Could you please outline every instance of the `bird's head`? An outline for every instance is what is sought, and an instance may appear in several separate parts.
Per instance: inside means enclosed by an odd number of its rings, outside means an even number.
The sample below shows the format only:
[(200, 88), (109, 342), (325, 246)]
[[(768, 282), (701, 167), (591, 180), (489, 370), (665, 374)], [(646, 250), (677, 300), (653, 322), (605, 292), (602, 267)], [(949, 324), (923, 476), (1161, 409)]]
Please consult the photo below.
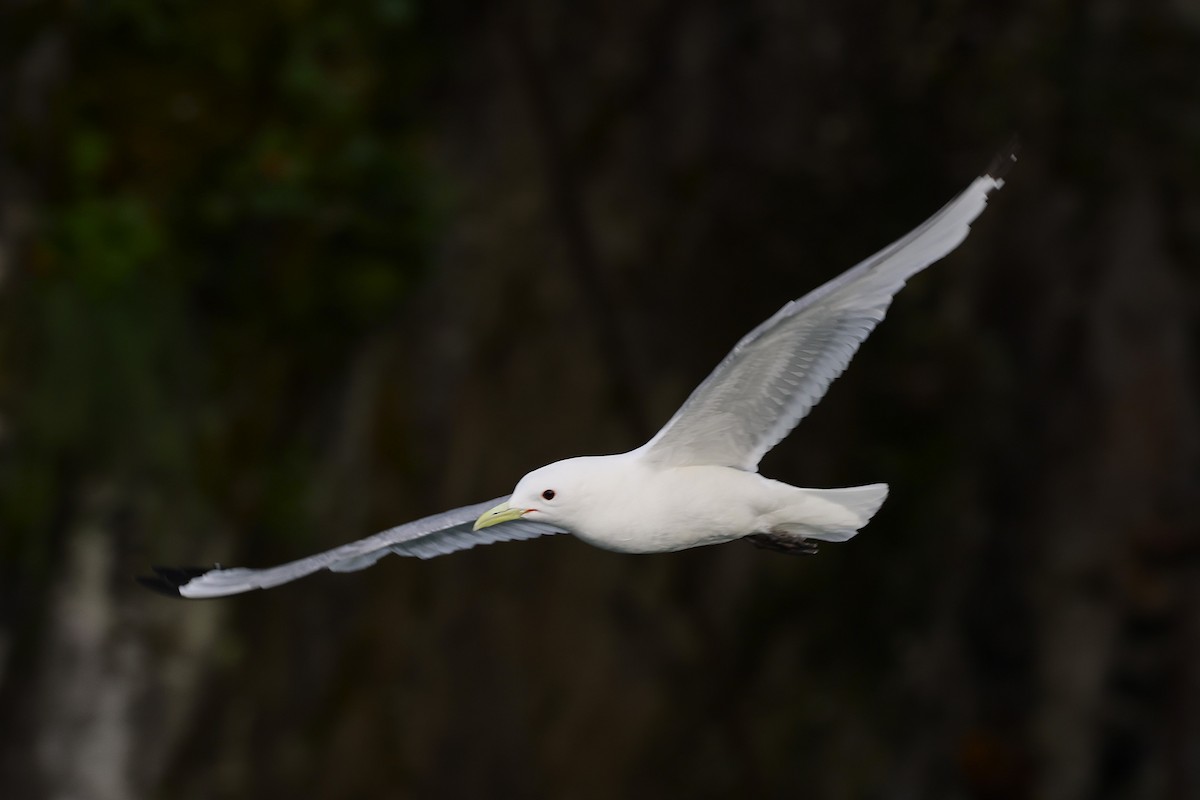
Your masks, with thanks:
[(613, 466), (608, 461), (609, 457), (579, 457), (556, 462), (528, 473), (518, 483), (509, 499), (480, 516), (474, 526), (475, 530), (522, 518), (558, 526), (570, 530), (578, 530), (578, 521), (586, 519), (593, 505), (605, 495), (605, 488), (614, 476)]

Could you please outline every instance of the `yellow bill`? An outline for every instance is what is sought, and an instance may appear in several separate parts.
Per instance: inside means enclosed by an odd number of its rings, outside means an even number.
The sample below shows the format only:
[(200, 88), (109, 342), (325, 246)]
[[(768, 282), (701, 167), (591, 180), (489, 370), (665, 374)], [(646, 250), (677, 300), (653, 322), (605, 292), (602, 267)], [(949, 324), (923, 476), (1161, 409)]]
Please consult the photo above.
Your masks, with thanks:
[(474, 523), (473, 530), (476, 531), (502, 523), (519, 519), (526, 513), (525, 509), (512, 507), (506, 500), (484, 513)]

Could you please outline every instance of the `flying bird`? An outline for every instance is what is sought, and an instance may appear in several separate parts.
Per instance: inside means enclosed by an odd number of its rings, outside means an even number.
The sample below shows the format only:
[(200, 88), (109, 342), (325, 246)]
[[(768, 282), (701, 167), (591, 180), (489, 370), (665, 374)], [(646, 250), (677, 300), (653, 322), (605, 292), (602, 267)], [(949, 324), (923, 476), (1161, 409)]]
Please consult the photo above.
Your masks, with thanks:
[(485, 544), (568, 532), (597, 547), (627, 553), (668, 552), (744, 538), (760, 546), (792, 553), (815, 552), (815, 542), (842, 542), (854, 536), (877, 513), (889, 490), (885, 483), (834, 489), (799, 488), (760, 475), (756, 469), (763, 456), (786, 436), (824, 394), (886, 312), (893, 297), (909, 278), (952, 251), (963, 241), (1015, 156), (1009, 153), (929, 219), (908, 234), (802, 298), (792, 301), (743, 338), (652, 439), (637, 449), (621, 454), (568, 458), (525, 474), (509, 496), (426, 517), (313, 556), (269, 568), (154, 568), (156, 575), (138, 579), (149, 588), (187, 598), (212, 598), (276, 586), (324, 569), (344, 573), (368, 567), (389, 553), (425, 559)]

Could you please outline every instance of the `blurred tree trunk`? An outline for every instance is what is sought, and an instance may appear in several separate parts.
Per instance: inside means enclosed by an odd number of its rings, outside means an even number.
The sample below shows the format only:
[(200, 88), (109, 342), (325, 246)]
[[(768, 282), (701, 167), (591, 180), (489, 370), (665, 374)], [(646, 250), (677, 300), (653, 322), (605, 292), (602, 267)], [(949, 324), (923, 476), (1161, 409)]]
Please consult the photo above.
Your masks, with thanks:
[[(1075, 346), (1083, 357), (1045, 354), (1039, 384), (1051, 397), (1036, 431), (1045, 460), (1029, 526), (1042, 541), (1033, 599), (1046, 612), (1038, 619), (1038, 684), (1044, 702), (1033, 720), (1034, 742), (1044, 769), (1038, 796), (1049, 798), (1110, 797), (1193, 797), (1200, 793), (1200, 718), (1196, 714), (1197, 639), (1195, 587), (1200, 549), (1192, 512), (1200, 459), (1200, 402), (1196, 382), (1194, 279), (1167, 244), (1172, 225), (1168, 194), (1150, 178), (1156, 171), (1151, 153), (1137, 153), (1133, 144), (1114, 162), (1113, 189), (1094, 205), (1092, 229), (1107, 232), (1093, 241), (1088, 273), (1074, 276), (1087, 311), (1080, 317), (1060, 305), (1082, 299), (1062, 294), (1044, 310), (1045, 322), (1035, 329)], [(1074, 316), (1072, 329), (1055, 336), (1053, 329)], [(1054, 298), (1053, 287), (1045, 286), (1039, 295)]]
[[(182, 627), (146, 606), (144, 593), (131, 584), (128, 554), (144, 497), (127, 481), (82, 471), (64, 461), (57, 473), (58, 511), (43, 540), (8, 556), (0, 585), (0, 737), (5, 743), (0, 761), (0, 783), (7, 797), (90, 798), (118, 800), (148, 796), (157, 785), (191, 707), (219, 608), (200, 608)], [(8, 2), (1, 11), (8, 22), (0, 68), (0, 285), (19, 293), (28, 289), (29, 273), (11, 275), (15, 262), (30, 259), (30, 239), (38, 226), (46, 226), (44, 201), (64, 154), (51, 144), (64, 141), (55, 126), (55, 98), (73, 74), (66, 23), (39, 21), (38, 7)], [(5, 419), (0, 415), (0, 458), (10, 459)]]

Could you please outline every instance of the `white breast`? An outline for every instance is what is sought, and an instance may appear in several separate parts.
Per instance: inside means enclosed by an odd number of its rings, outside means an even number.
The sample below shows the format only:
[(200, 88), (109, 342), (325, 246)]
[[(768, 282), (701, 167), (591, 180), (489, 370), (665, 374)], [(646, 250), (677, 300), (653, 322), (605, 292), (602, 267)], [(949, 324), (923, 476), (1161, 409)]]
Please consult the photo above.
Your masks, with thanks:
[(782, 485), (756, 474), (724, 467), (699, 466), (656, 469), (631, 459), (611, 478), (614, 484), (593, 495), (586, 517), (571, 530), (579, 538), (597, 547), (628, 553), (667, 552), (732, 540), (753, 532), (755, 521), (770, 508)]

